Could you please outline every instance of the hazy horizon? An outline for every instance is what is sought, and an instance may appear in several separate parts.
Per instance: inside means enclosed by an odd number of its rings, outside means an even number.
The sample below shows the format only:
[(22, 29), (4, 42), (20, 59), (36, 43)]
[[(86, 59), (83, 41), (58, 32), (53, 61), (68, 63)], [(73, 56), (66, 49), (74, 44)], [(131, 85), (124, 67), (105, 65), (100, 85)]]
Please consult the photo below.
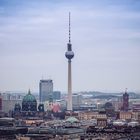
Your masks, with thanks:
[[(99, 93), (98, 92), (100, 93), (111, 94), (113, 95), (117, 93), (118, 94), (125, 93), (125, 90), (121, 91), (109, 91), (111, 90), (107, 91), (102, 91), (104, 90), (98, 91), (93, 91), (95, 90), (91, 91), (87, 91), (83, 90), (84, 91), (73, 91), (72, 95), (73, 94), (78, 93), (84, 93), (88, 92), (86, 93), (95, 92)], [(6, 93), (13, 94), (11, 93), (18, 94), (27, 94), (29, 89), (28, 90), (24, 90), (20, 91), (17, 90), (13, 91), (0, 91), (0, 93)], [(31, 90), (29, 91), (33, 94), (36, 94), (36, 92), (39, 96), (39, 91)], [(127, 93), (133, 93), (140, 94), (140, 92), (138, 91), (127, 91)], [(62, 95), (63, 94), (67, 94), (67, 91), (60, 91)], [(59, 90), (55, 90), (53, 91), (57, 91)]]
[(140, 92), (140, 15), (140, 1), (136, 0), (116, 0), (118, 1), (110, 0), (91, 0), (73, 1), (75, 0), (68, 1), (60, 0), (59, 2), (56, 0), (12, 0), (1, 0), (0, 3), (0, 91), (28, 91), (29, 87), (33, 91), (39, 91), (39, 81), (42, 79), (52, 79), (54, 84), (54, 90), (67, 91), (67, 60), (65, 57), (65, 53), (67, 48), (68, 38), (68, 18), (69, 10), (71, 13), (71, 35), (72, 48), (76, 56), (72, 60), (72, 71), (73, 91), (108, 91), (123, 92), (127, 87), (129, 91)]

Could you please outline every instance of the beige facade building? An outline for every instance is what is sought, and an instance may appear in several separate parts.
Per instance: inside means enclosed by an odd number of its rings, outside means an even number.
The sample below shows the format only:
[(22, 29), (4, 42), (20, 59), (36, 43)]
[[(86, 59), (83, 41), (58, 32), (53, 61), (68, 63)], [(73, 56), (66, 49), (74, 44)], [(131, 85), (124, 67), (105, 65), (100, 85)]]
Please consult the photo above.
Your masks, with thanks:
[(120, 112), (119, 117), (120, 115), (120, 119), (131, 120), (132, 118), (132, 112)]
[(102, 119), (107, 118), (106, 114), (100, 114), (97, 112), (88, 111), (86, 112), (80, 112), (79, 114), (79, 118), (80, 120), (84, 120), (97, 119)]
[(137, 120), (140, 122), (140, 112), (132, 112), (132, 119)]
[(107, 118), (98, 118), (97, 121), (97, 126), (99, 127), (103, 127), (107, 126)]

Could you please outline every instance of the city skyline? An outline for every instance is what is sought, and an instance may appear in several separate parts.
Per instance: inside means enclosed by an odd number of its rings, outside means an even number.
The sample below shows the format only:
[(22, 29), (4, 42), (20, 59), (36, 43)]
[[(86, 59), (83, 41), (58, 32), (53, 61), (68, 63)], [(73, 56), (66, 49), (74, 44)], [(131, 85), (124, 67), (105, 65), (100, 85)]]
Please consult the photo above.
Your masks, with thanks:
[(119, 1), (107, 0), (103, 1), (99, 0), (67, 1), (62, 0), (58, 1), (44, 0), (40, 1), (34, 0), (27, 1), (27, 0), (22, 1), (14, 0), (13, 1), (7, 0), (2, 0), (0, 3), (0, 78), (0, 91), (18, 90), (18, 91), (30, 89), (34, 91), (38, 91), (38, 84), (41, 78), (46, 79), (52, 79), (54, 82), (54, 90), (67, 91), (67, 61), (64, 57), (65, 51), (67, 47), (68, 37), (68, 13), (71, 12), (72, 16), (72, 34), (71, 38), (73, 46), (73, 50), (76, 55), (73, 62), (72, 78), (73, 86), (73, 91), (87, 91), (123, 91), (127, 87), (129, 91), (140, 91), (139, 83), (140, 83), (140, 36), (140, 2), (136, 0), (117, 0)]

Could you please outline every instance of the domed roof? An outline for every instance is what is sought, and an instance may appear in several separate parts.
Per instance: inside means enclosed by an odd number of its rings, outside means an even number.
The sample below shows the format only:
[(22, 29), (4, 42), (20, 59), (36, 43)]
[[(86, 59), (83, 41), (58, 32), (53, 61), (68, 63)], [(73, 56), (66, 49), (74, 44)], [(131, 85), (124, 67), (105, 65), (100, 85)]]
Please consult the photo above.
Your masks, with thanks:
[(24, 95), (23, 102), (36, 102), (36, 101), (35, 97), (31, 94), (30, 90), (29, 90), (27, 95), (25, 97)]
[(70, 117), (65, 121), (68, 122), (73, 123), (78, 122), (80, 121), (76, 118), (74, 117)]
[(111, 108), (109, 109), (113, 108), (113, 106), (111, 102), (106, 102), (108, 103), (105, 103), (104, 107), (106, 108), (104, 109), (108, 109)]

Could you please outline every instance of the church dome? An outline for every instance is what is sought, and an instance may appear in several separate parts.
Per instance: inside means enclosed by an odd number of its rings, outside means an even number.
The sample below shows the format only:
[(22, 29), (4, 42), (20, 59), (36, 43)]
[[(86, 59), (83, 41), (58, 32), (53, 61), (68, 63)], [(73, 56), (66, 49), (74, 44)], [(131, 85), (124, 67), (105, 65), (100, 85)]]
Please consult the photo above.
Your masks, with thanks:
[(22, 103), (22, 111), (37, 111), (37, 102), (35, 98), (31, 93), (30, 90), (29, 90), (27, 95), (23, 98)]
[(79, 122), (79, 120), (77, 118), (73, 117), (68, 117), (70, 118), (66, 119), (66, 122), (75, 123), (75, 122)]
[(31, 94), (30, 90), (29, 90), (27, 95), (23, 98), (23, 102), (36, 102), (36, 101), (35, 97)]

